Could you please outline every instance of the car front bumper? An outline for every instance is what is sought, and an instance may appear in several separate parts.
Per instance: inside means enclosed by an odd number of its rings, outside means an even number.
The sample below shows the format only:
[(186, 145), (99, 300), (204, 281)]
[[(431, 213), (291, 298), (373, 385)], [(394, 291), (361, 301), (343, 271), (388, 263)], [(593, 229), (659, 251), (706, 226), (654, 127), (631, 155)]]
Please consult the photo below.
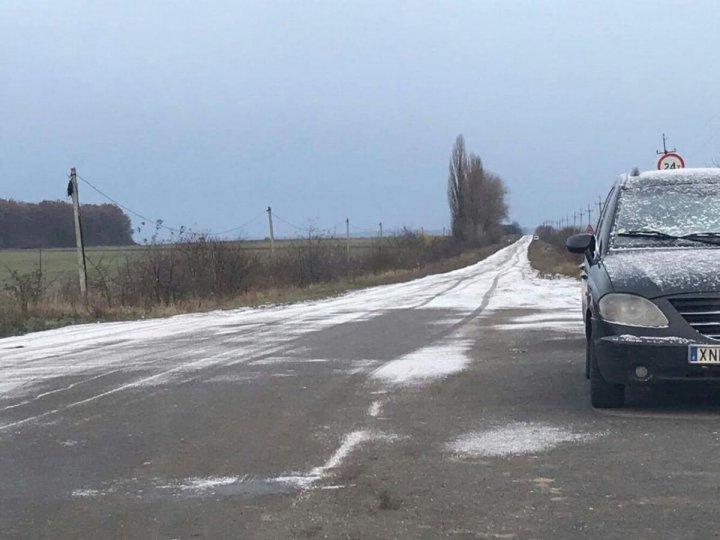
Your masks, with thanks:
[[(688, 360), (690, 344), (702, 344), (685, 338), (626, 335), (615, 335), (598, 338), (594, 340), (596, 362), (603, 378), (609, 382), (625, 384), (649, 384), (663, 381), (720, 380), (720, 366), (691, 364)], [(640, 379), (636, 375), (636, 368), (642, 366), (648, 370), (648, 376)]]

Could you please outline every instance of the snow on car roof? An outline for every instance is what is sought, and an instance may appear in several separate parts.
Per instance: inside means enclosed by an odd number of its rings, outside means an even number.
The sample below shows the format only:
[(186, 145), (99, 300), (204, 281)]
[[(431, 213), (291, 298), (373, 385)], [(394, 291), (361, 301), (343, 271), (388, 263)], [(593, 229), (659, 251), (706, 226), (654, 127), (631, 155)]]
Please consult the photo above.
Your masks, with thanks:
[(712, 183), (720, 183), (720, 168), (685, 168), (683, 169), (656, 171), (649, 171), (643, 172), (636, 176), (624, 175), (621, 178), (621, 185), (625, 187), (640, 187), (654, 185), (665, 185), (695, 183), (703, 184)]

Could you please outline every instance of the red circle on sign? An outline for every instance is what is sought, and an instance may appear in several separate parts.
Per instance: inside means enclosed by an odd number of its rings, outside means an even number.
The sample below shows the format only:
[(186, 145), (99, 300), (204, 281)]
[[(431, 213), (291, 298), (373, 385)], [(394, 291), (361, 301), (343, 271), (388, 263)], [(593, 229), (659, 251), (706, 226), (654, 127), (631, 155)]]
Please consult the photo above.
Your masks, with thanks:
[(660, 171), (661, 169), (661, 164), (663, 160), (667, 157), (673, 157), (678, 159), (681, 165), (681, 168), (685, 168), (685, 164), (683, 158), (678, 154), (673, 152), (669, 152), (664, 154), (662, 154), (657, 163), (657, 167)]

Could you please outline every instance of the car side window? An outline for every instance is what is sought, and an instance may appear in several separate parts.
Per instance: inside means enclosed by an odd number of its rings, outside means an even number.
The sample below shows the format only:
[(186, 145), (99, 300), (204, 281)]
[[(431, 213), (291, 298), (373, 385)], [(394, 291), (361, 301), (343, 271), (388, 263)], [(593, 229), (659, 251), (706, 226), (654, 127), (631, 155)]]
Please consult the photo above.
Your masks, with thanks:
[(615, 185), (610, 191), (607, 196), (600, 215), (596, 229), (596, 238), (597, 246), (596, 251), (599, 255), (603, 255), (606, 242), (607, 234), (605, 234), (606, 225), (610, 208), (614, 208), (613, 200), (613, 196), (616, 190)]

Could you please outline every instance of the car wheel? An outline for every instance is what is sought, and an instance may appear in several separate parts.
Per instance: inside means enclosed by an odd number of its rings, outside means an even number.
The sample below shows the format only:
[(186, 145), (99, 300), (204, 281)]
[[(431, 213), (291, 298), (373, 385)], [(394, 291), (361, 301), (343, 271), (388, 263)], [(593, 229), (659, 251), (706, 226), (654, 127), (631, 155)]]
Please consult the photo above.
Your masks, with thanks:
[(605, 380), (599, 370), (595, 356), (594, 348), (590, 343), (589, 347), (590, 365), (590, 381), (591, 403), (594, 408), (618, 408), (624, 406), (625, 385), (621, 384), (612, 383)]

